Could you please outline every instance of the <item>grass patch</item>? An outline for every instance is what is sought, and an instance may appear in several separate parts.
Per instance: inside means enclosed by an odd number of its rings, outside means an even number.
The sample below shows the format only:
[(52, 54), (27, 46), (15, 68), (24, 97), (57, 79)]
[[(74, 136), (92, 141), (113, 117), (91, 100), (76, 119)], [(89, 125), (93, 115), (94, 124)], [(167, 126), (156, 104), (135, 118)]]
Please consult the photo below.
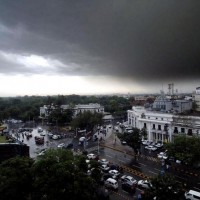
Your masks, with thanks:
[(0, 134), (0, 143), (6, 143), (6, 136), (1, 136)]

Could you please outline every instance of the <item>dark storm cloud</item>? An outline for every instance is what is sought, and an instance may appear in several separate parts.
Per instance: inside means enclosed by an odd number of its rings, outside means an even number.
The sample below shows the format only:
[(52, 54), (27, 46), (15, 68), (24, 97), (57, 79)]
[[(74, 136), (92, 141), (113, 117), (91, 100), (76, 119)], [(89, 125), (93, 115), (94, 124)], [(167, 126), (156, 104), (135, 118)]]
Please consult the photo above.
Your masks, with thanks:
[(2, 50), (13, 52), (34, 54), (57, 59), (67, 65), (80, 66), (70, 70), (63, 67), (59, 68), (60, 73), (83, 75), (113, 75), (117, 77), (128, 78), (147, 81), (194, 79), (198, 79), (200, 72), (200, 22), (200, 1), (196, 0), (184, 0), (180, 1), (176, 0), (135, 0), (127, 1), (115, 0), (97, 1), (93, 0), (89, 1), (46, 0), (22, 1), (5, 0), (0, 2), (0, 24), (9, 30), (0, 31), (5, 40), (0, 42)]

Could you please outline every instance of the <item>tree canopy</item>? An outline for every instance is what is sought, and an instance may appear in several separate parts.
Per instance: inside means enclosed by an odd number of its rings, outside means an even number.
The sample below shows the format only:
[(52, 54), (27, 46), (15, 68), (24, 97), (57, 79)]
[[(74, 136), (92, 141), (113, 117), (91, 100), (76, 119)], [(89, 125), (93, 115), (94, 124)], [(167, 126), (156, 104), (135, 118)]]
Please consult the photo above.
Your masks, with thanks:
[(101, 113), (92, 113), (88, 111), (86, 111), (82, 113), (79, 113), (77, 117), (72, 120), (71, 125), (74, 128), (87, 129), (85, 130), (89, 131), (93, 130), (94, 126), (98, 124), (102, 124), (102, 120), (103, 116)]
[(144, 130), (142, 130), (142, 131), (137, 128), (132, 128), (132, 132), (130, 133), (125, 131), (124, 134), (118, 134), (118, 137), (122, 140), (126, 141), (127, 145), (131, 147), (134, 151), (135, 154), (138, 154), (138, 151), (140, 151), (141, 143), (141, 138), (143, 133), (144, 135)]
[(152, 199), (156, 196), (156, 200), (168, 200), (173, 199), (180, 200), (184, 200), (184, 189), (183, 185), (179, 182), (177, 182), (173, 176), (168, 174), (163, 174), (165, 175), (159, 175), (151, 179), (151, 181), (152, 187), (149, 189), (145, 191), (144, 199), (147, 200)]
[(126, 114), (127, 110), (131, 108), (130, 100), (122, 97), (114, 96), (92, 96), (70, 95), (58, 95), (56, 96), (33, 96), (11, 97), (0, 97), (0, 121), (6, 119), (10, 118), (19, 119), (24, 121), (33, 120), (38, 120), (40, 106), (41, 107), (44, 105), (49, 105), (53, 104), (58, 106), (63, 105), (74, 105), (79, 104), (98, 103), (103, 106), (104, 106), (105, 110), (105, 112), (109, 112), (115, 116), (119, 117), (126, 118)]
[[(21, 199), (28, 200), (37, 200), (48, 199), (46, 200), (81, 199), (85, 200), (92, 199), (97, 199), (97, 194), (95, 190), (96, 180), (100, 176), (96, 171), (93, 177), (87, 175), (87, 164), (85, 161), (85, 157), (73, 155), (73, 152), (63, 149), (49, 149), (43, 156), (39, 156), (35, 161), (30, 158), (20, 157), (13, 158), (8, 160), (4, 162), (0, 165), (0, 195), (2, 200)], [(93, 165), (98, 165), (94, 163)]]
[(200, 138), (195, 136), (178, 136), (174, 138), (174, 142), (172, 143), (167, 143), (166, 142), (165, 147), (168, 151), (168, 155), (171, 156), (172, 156), (186, 164), (193, 166), (200, 164)]

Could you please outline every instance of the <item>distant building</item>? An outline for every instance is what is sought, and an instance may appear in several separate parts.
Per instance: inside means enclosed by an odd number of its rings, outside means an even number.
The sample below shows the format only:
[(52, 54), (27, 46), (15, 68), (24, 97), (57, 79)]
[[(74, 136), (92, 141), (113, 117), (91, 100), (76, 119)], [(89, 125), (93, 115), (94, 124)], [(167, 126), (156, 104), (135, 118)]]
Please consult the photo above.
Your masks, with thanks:
[[(73, 107), (72, 107), (68, 105), (61, 105), (60, 107), (63, 111), (68, 109), (72, 109), (74, 112), (74, 116), (77, 116), (77, 114), (82, 113), (86, 111), (88, 111), (92, 113), (102, 113), (103, 115), (104, 111), (104, 107), (99, 104), (95, 103), (91, 103), (89, 104), (80, 104), (76, 105)], [(40, 117), (45, 117), (45, 118), (49, 116), (49, 115), (53, 110), (57, 108), (57, 106), (51, 105), (45, 105), (42, 107), (40, 107)]]
[(174, 137), (175, 137), (182, 134), (191, 136), (193, 135), (200, 136), (200, 117), (192, 116), (187, 116), (179, 115), (171, 113), (159, 112), (147, 110), (143, 107), (139, 106), (133, 106), (132, 109), (127, 111), (128, 115), (128, 125), (139, 129), (146, 128), (147, 132), (147, 138), (149, 141), (153, 141), (155, 142), (160, 141), (165, 142), (169, 142), (173, 141)]
[(194, 101), (195, 101), (197, 108), (196, 106), (196, 111), (200, 111), (200, 87), (197, 87), (196, 89), (196, 93), (194, 95)]
[(163, 91), (161, 91), (161, 95), (156, 98), (153, 104), (152, 110), (159, 111), (169, 113), (181, 113), (189, 111), (192, 109), (192, 101), (190, 100), (174, 100), (166, 97)]
[(134, 96), (135, 101), (146, 101), (147, 99), (147, 97), (145, 96)]

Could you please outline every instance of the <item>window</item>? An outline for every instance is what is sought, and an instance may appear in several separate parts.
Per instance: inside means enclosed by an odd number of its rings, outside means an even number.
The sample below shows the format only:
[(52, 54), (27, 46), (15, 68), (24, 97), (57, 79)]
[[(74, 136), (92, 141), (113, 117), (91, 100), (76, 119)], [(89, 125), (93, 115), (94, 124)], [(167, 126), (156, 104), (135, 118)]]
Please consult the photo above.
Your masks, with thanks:
[(181, 128), (181, 133), (185, 133), (185, 128)]
[(192, 134), (192, 129), (188, 129), (188, 135), (192, 136), (193, 132)]
[(153, 129), (155, 129), (155, 124), (153, 124)]
[(144, 128), (146, 128), (146, 123), (144, 123)]
[(161, 125), (158, 125), (158, 130), (161, 130)]
[(174, 133), (178, 133), (178, 128), (176, 127), (174, 127)]

